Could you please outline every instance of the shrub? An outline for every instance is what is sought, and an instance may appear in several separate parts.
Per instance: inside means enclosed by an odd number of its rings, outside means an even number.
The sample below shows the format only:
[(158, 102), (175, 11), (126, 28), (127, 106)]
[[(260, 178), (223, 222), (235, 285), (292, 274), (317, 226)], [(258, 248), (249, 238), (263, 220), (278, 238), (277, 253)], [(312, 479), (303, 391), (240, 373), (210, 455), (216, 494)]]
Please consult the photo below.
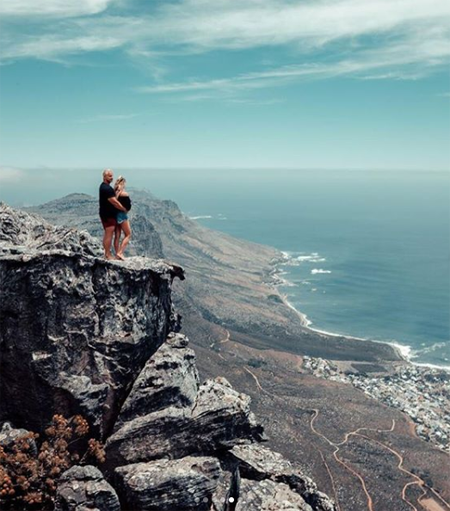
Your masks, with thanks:
[(42, 440), (37, 433), (30, 432), (16, 439), (11, 443), (0, 448), (0, 509), (53, 509), (58, 479), (64, 471), (76, 464), (95, 463), (103, 463), (105, 459), (105, 454), (102, 444), (98, 441), (92, 438), (86, 441), (86, 437), (89, 431), (89, 426), (86, 420), (80, 415), (67, 419), (60, 415), (54, 415), (50, 425), (45, 431)]

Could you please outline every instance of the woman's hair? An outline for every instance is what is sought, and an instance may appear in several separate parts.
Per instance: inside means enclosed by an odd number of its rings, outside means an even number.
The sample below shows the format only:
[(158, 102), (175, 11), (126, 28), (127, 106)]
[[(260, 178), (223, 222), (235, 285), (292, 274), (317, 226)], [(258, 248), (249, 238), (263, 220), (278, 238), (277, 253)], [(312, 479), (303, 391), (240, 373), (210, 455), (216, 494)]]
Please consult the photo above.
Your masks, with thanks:
[(119, 176), (116, 181), (114, 187), (114, 189), (117, 197), (118, 197), (124, 188), (126, 183), (126, 179), (122, 176)]

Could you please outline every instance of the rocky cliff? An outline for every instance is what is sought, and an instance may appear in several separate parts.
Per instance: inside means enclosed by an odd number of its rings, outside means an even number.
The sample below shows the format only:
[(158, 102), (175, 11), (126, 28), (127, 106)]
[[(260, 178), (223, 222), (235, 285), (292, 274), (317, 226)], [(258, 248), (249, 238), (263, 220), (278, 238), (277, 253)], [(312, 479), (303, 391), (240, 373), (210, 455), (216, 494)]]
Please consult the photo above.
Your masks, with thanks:
[[(333, 510), (334, 505), (299, 469), (261, 445), (264, 432), (250, 409), (250, 398), (232, 388), (226, 379), (219, 377), (200, 383), (194, 353), (188, 346), (188, 338), (179, 332), (180, 322), (172, 303), (172, 283), (175, 278), (184, 279), (183, 269), (162, 260), (133, 257), (123, 263), (102, 260), (99, 242), (86, 233), (65, 227), (54, 227), (38, 217), (0, 205), (0, 389), (1, 395), (0, 420), (15, 427), (42, 431), (55, 412), (68, 416), (80, 413), (88, 419), (96, 435), (106, 442), (106, 462), (102, 467), (103, 474), (92, 467), (73, 467), (61, 477), (56, 504), (57, 509), (112, 509), (186, 511), (191, 510)], [(0, 444), (11, 439), (11, 426), (4, 425)]]

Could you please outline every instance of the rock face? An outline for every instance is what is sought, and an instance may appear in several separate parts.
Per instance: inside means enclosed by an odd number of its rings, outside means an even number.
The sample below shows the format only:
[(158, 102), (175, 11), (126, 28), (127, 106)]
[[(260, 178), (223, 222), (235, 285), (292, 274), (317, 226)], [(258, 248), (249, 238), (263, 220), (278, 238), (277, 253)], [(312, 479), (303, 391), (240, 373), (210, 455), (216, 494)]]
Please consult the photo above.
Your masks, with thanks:
[(300, 468), (295, 466), (278, 453), (273, 452), (261, 445), (254, 444), (234, 447), (228, 454), (228, 459), (233, 464), (239, 465), (242, 476), (252, 480), (263, 481), (270, 480), (276, 483), (280, 483), (287, 484), (289, 488), (301, 496), (314, 509), (325, 511), (333, 511), (335, 507), (334, 503), (328, 496), (317, 490), (317, 485), (309, 478), (303, 475)]
[(146, 463), (131, 464), (116, 470), (117, 486), (122, 489), (124, 504), (127, 509), (154, 511), (186, 511), (190, 510), (205, 511), (210, 509), (212, 495), (217, 485), (220, 474), (220, 466), (217, 459), (208, 457), (188, 457), (178, 460), (162, 460)]
[(171, 298), (171, 283), (175, 275), (183, 277), (181, 269), (159, 261), (137, 258), (123, 264), (102, 260), (100, 244), (86, 233), (49, 225), (42, 220), (2, 205), (0, 210), (0, 393), (2, 397), (0, 420), (10, 419), (16, 426), (41, 431), (55, 412), (66, 414), (82, 413), (102, 436), (112, 428), (118, 409), (146, 361), (165, 340), (169, 332), (178, 329), (177, 317), (173, 310)]
[(121, 507), (118, 497), (114, 489), (104, 478), (101, 472), (96, 468), (92, 466), (75, 466), (68, 470), (61, 476), (58, 487), (55, 507), (55, 511), (84, 511), (88, 510), (109, 511), (120, 511)]
[[(260, 440), (262, 432), (249, 408), (249, 397), (234, 391), (225, 379), (206, 381), (199, 389), (194, 408), (173, 405), (126, 422), (109, 438), (106, 446), (108, 467), (169, 456), (182, 457), (192, 454), (210, 454), (249, 440)], [(196, 442), (192, 442), (192, 431), (196, 431)]]
[[(133, 258), (121, 263), (102, 260), (100, 245), (86, 233), (62, 227), (53, 227), (38, 218), (0, 205), (0, 390), (1, 394), (0, 421), (10, 421), (17, 427), (42, 431), (54, 413), (70, 416), (79, 412), (87, 418), (97, 436), (106, 440), (107, 462), (103, 468), (104, 476), (94, 467), (72, 467), (60, 479), (56, 505), (58, 510), (120, 510), (113, 486), (117, 492), (123, 509), (138, 511), (276, 510), (280, 509), (330, 511), (334, 505), (326, 506), (321, 494), (282, 457), (260, 446), (263, 431), (250, 409), (250, 398), (234, 390), (225, 378), (214, 378), (200, 384), (193, 351), (188, 346), (188, 338), (178, 332), (179, 319), (172, 306), (171, 287), (174, 276), (184, 279), (181, 267), (159, 260)], [(11, 425), (2, 429), (3, 441), (12, 441)], [(227, 501), (227, 496), (233, 495), (233, 502)], [(240, 469), (243, 477), (238, 485)]]
[(192, 408), (196, 399), (199, 385), (199, 378), (193, 350), (187, 348), (188, 340), (184, 335), (171, 333), (168, 337), (166, 343), (150, 358), (134, 383), (133, 387), (122, 407), (116, 425), (116, 431), (126, 423), (140, 416), (145, 415), (150, 411), (155, 412), (170, 406), (185, 408)]

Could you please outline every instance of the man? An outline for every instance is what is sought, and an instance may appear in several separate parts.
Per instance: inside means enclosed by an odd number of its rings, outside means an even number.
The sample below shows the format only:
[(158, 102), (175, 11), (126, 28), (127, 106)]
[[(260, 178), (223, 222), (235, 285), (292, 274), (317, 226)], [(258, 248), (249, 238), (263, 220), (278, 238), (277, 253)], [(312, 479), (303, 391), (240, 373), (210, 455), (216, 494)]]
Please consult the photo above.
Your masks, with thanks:
[(117, 210), (126, 212), (126, 208), (116, 199), (114, 189), (109, 185), (113, 180), (113, 173), (111, 169), (105, 169), (103, 172), (103, 181), (100, 186), (99, 191), (99, 213), (104, 230), (103, 244), (105, 252), (105, 259), (113, 259), (111, 252), (111, 248), (112, 240), (117, 222), (116, 220)]

